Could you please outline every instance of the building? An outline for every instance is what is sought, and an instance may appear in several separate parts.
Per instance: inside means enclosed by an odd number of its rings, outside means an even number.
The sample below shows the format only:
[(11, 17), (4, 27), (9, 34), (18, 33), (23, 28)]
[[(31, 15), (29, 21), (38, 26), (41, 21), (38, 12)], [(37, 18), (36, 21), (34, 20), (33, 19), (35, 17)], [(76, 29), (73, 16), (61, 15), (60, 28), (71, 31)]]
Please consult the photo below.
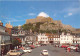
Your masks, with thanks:
[(37, 34), (35, 34), (29, 31), (26, 31), (26, 33), (25, 40), (26, 44), (30, 44), (35, 45), (36, 43), (36, 38)]
[(8, 28), (13, 28), (13, 27), (10, 23), (10, 22), (6, 24), (5, 27)]
[(46, 33), (46, 36), (48, 36), (48, 39), (49, 43), (60, 43), (60, 39), (59, 34), (54, 34)]
[(53, 34), (46, 33), (46, 36), (48, 36), (48, 39), (49, 43), (53, 43), (54, 42), (53, 39), (54, 39)]
[(20, 39), (22, 43), (23, 46), (25, 43), (24, 39), (25, 37), (25, 31), (24, 31), (20, 29), (15, 28), (13, 27), (11, 32), (12, 36), (12, 39), (16, 38), (20, 38)]
[(14, 26), (10, 25), (10, 22), (5, 25), (6, 29), (6, 33), (7, 31), (10, 36), (11, 34), (11, 32), (13, 27)]
[(32, 33), (31, 29), (30, 31), (24, 30), (20, 28), (17, 29), (13, 28), (12, 29), (12, 37), (15, 38), (17, 37), (21, 39), (22, 43), (22, 45), (28, 45), (26, 44), (31, 45), (35, 44), (36, 40), (36, 34)]
[(80, 34), (75, 34), (77, 35), (73, 35), (73, 43), (80, 44)]
[(60, 44), (73, 44), (73, 35), (69, 34), (71, 33), (64, 34), (66, 33), (62, 33), (60, 36)]
[(6, 31), (5, 33), (6, 28), (2, 25), (0, 25), (0, 42), (1, 50), (0, 48), (1, 52), (0, 51), (1, 55), (3, 51), (3, 54), (7, 53), (11, 48), (12, 44), (11, 41), (11, 37)]
[(55, 43), (60, 44), (60, 36), (58, 34), (54, 34), (54, 41), (53, 39), (54, 43), (55, 45)]
[(48, 44), (49, 43), (48, 40), (48, 36), (47, 36), (44, 34), (38, 34), (37, 37), (37, 44)]

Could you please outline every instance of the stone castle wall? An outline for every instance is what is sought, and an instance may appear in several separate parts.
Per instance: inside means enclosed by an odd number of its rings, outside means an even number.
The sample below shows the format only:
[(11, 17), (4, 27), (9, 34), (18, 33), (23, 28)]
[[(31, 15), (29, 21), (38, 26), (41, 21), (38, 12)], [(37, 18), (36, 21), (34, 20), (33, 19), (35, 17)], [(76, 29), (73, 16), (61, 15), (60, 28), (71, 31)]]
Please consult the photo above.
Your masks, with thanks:
[(53, 22), (53, 19), (49, 17), (47, 18), (42, 17), (38, 17), (35, 19), (28, 19), (26, 20), (26, 24), (32, 23), (31, 24), (39, 22)]

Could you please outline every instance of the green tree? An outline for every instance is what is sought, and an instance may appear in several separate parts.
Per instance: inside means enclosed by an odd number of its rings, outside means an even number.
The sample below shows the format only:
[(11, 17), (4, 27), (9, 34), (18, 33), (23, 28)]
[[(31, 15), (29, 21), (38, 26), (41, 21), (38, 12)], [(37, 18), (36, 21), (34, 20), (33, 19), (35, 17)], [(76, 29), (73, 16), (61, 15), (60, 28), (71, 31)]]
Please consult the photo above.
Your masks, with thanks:
[(14, 47), (17, 46), (21, 45), (21, 40), (19, 38), (15, 38), (12, 40), (12, 44)]
[(25, 24), (23, 25), (22, 26), (23, 30), (28, 30), (33, 29), (33, 25), (31, 24)]
[(38, 22), (37, 22), (34, 28), (33, 24), (28, 23), (30, 24), (26, 24), (22, 25), (23, 30), (30, 30), (30, 29), (34, 32), (39, 32), (40, 26), (40, 25), (44, 23)]

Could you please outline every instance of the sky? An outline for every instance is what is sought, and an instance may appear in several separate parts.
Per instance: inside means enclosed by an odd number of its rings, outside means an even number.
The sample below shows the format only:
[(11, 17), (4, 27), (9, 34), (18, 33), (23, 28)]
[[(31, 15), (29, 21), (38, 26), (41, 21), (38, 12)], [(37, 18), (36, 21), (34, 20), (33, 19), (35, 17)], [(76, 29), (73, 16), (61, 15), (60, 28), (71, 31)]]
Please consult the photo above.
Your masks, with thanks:
[(52, 18), (54, 19), (52, 20), (61, 20), (63, 24), (70, 25), (75, 28), (80, 28), (80, 0), (66, 0), (68, 1), (64, 0), (0, 0), (0, 19), (3, 23), (5, 27), (6, 22), (7, 23), (10, 22), (11, 24), (11, 25), (15, 26), (22, 25), (26, 23), (26, 19), (31, 19), (36, 18), (39, 14), (43, 12), (44, 13), (48, 16)]

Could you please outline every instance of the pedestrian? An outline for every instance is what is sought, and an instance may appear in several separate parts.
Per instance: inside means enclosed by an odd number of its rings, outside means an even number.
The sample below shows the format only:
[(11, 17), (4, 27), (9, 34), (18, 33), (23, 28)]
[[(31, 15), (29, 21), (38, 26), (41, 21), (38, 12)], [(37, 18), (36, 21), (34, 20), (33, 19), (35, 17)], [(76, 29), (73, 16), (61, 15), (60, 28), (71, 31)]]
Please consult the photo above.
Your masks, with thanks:
[(67, 52), (70, 52), (72, 50), (69, 48), (67, 48)]

